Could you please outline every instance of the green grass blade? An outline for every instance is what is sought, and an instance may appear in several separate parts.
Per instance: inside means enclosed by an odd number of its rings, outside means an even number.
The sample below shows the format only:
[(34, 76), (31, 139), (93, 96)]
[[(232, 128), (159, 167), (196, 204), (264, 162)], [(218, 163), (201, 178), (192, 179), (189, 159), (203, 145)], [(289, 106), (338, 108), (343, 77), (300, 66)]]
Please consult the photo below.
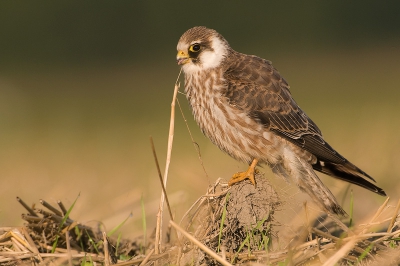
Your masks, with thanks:
[[(264, 238), (264, 230), (262, 227), (269, 216), (269, 212), (262, 220), (258, 221), (256, 225), (252, 230), (253, 236), (253, 240), (256, 245), (257, 243), (257, 249), (260, 250), (262, 249)], [(268, 223), (266, 230), (268, 232), (270, 225), (270, 223)], [(261, 238), (260, 236), (261, 233)]]
[(226, 198), (224, 207), (221, 219), (219, 234), (218, 240), (218, 244), (217, 253), (220, 251), (220, 247), (222, 235), (222, 231), (225, 219), (226, 219), (226, 215), (227, 211), (226, 207), (229, 197), (229, 192), (226, 196)]
[(75, 229), (75, 233), (77, 237), (78, 240), (79, 238), (79, 243), (82, 250), (84, 250), (84, 248), (82, 238), (82, 233), (77, 225), (76, 227), (75, 225), (74, 231)]
[(267, 253), (268, 251), (268, 246), (270, 238), (263, 233), (262, 235), (263, 239), (264, 248)]
[(57, 246), (59, 237), (60, 236), (56, 235), (56, 238), (54, 242), (53, 243), (51, 253), (55, 253), (55, 250)]
[(67, 211), (67, 212), (64, 216), (61, 222), (61, 227), (60, 225), (59, 231), (61, 231), (61, 229), (64, 224), (69, 217), (70, 214), (74, 207), (76, 203), (78, 198), (80, 197), (80, 192), (76, 198), (73, 203)]
[(85, 256), (84, 256), (81, 264), (79, 265), (84, 266), (93, 266), (95, 265), (90, 255), (89, 256), (89, 261), (87, 261), (87, 254), (85, 254)]
[(118, 225), (111, 230), (107, 235), (107, 236), (111, 236), (112, 235), (123, 226), (128, 219), (134, 215), (131, 213), (130, 213), (127, 218)]
[(97, 249), (97, 244), (95, 242), (91, 237), (87, 231), (86, 232), (86, 233), (89, 239), (89, 242), (92, 244), (95, 249), (97, 253), (98, 254), (99, 254), (98, 247)]
[(80, 197), (80, 192), (78, 195), (71, 206), (70, 207), (67, 212), (64, 216), (60, 224), (57, 234), (56, 238), (52, 246), (51, 254), (52, 253), (54, 253), (57, 246), (59, 237), (58, 235), (62, 229), (63, 226), (67, 220), (71, 212), (74, 207), (75, 203), (76, 203), (78, 198)]
[(260, 230), (260, 226), (263, 225), (266, 220), (269, 216), (269, 211), (268, 214), (264, 217), (266, 218), (264, 218), (260, 221), (257, 222), (255, 229)]
[(374, 243), (371, 243), (358, 258), (357, 260), (357, 264), (361, 262), (369, 253), (372, 249), (374, 245)]
[(115, 252), (115, 256), (118, 257), (118, 250), (122, 234), (123, 233), (119, 233), (118, 236), (116, 244)]
[(81, 266), (85, 266), (86, 264), (86, 253), (82, 260), (81, 265)]
[(249, 231), (247, 231), (247, 235), (246, 237), (239, 247), (238, 252), (237, 250), (237, 254), (241, 251), (245, 244), (249, 244), (250, 236), (250, 235)]
[(245, 244), (249, 244), (250, 234), (251, 233), (247, 232), (247, 236), (246, 237), (243, 241), (239, 247), (239, 248), (235, 255), (232, 259), (231, 261), (232, 265), (237, 256), (240, 252), (241, 251)]

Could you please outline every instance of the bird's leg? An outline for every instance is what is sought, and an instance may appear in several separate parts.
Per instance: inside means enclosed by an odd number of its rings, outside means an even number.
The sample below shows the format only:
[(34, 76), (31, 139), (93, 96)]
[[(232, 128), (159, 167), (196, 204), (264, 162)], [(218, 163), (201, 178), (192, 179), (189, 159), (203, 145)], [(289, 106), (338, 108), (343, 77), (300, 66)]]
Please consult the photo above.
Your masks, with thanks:
[(258, 160), (257, 159), (253, 159), (253, 160), (247, 171), (243, 172), (239, 172), (233, 175), (228, 184), (230, 186), (236, 183), (246, 179), (248, 178), (252, 183), (255, 187), (256, 185), (254, 176), (255, 170), (255, 168), (258, 162)]

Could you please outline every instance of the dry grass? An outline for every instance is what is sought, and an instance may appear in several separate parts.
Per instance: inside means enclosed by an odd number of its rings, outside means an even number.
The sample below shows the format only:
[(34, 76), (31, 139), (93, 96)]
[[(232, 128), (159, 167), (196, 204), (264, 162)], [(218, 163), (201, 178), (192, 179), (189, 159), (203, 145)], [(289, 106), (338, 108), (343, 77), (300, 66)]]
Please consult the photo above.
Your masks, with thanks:
[(102, 262), (106, 264), (115, 264), (117, 261), (116, 253), (120, 256), (131, 257), (139, 254), (143, 248), (140, 245), (143, 239), (129, 240), (118, 240), (115, 238), (107, 237), (101, 229), (103, 225), (99, 224), (97, 228), (93, 228), (82, 224), (70, 218), (68, 213), (60, 201), (56, 207), (51, 205), (44, 200), (40, 200), (42, 207), (30, 207), (19, 198), (17, 198), (18, 202), (26, 209), (27, 213), (22, 214), (22, 218), (25, 222), (24, 226), (20, 227), (14, 227), (0, 228), (0, 265), (18, 265), (25, 263), (28, 265), (60, 265), (64, 264), (73, 265), (80, 265), (84, 261)]
[(303, 221), (307, 226), (296, 228), (297, 234), (291, 236), (286, 246), (282, 247), (276, 244), (280, 237), (278, 231), (279, 221), (274, 220), (275, 213), (279, 212), (284, 207), (273, 187), (269, 184), (268, 179), (259, 174), (256, 176), (257, 189), (247, 180), (229, 188), (225, 181), (219, 180), (209, 188), (206, 194), (199, 198), (187, 212), (179, 224), (170, 221), (171, 227), (178, 232), (178, 237), (169, 238), (161, 244), (159, 254), (154, 254), (155, 238), (148, 239), (146, 248), (141, 245), (145, 242), (141, 238), (130, 240), (107, 237), (101, 226), (94, 228), (82, 224), (64, 215), (66, 210), (61, 203), (54, 207), (41, 199), (41, 207), (31, 208), (20, 199), (18, 199), (27, 211), (22, 216), (26, 224), (21, 227), (8, 227), (0, 228), (0, 265), (221, 265), (376, 265), (398, 265), (400, 261), (400, 236), (399, 203), (397, 207), (388, 205), (389, 199), (377, 210), (371, 214), (370, 220), (366, 223), (349, 228), (335, 218), (327, 216), (319, 217), (311, 222)]

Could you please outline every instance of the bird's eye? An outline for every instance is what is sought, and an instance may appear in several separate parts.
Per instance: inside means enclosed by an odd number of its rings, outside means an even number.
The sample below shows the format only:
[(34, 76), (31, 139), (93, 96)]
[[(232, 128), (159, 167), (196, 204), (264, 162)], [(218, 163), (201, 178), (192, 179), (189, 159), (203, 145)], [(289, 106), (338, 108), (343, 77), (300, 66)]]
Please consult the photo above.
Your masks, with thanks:
[(200, 49), (201, 48), (199, 44), (194, 44), (190, 46), (189, 49), (191, 52), (198, 52)]

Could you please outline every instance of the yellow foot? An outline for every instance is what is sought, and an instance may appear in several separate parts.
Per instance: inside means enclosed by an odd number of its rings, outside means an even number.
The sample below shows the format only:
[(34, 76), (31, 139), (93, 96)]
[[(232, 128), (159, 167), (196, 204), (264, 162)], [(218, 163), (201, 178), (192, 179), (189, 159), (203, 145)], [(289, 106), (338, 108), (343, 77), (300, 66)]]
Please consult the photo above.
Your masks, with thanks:
[(231, 186), (236, 183), (246, 179), (249, 179), (255, 187), (256, 185), (254, 175), (255, 171), (256, 173), (255, 166), (257, 165), (258, 161), (259, 160), (255, 159), (252, 162), (252, 163), (247, 170), (248, 171), (243, 172), (239, 172), (233, 175), (229, 182), (228, 183), (229, 186)]

